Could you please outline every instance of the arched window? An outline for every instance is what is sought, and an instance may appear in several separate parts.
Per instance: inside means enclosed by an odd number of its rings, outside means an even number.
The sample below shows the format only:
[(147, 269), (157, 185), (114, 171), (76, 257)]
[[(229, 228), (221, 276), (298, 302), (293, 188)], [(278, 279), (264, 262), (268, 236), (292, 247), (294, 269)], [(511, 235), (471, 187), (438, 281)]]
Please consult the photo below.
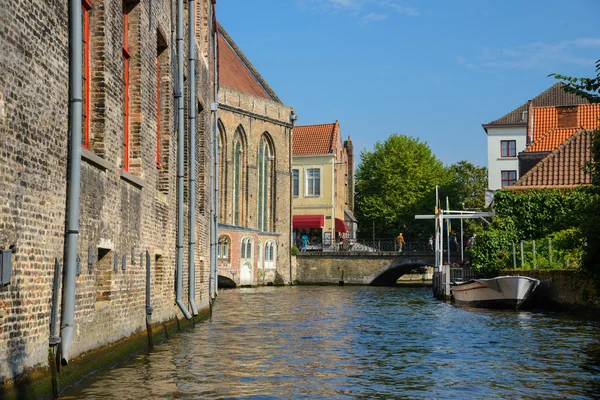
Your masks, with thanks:
[(264, 252), (264, 263), (263, 261), (264, 268), (275, 268), (275, 242), (271, 240), (266, 242), (265, 241)]
[(218, 159), (218, 176), (219, 198), (219, 221), (228, 223), (230, 221), (226, 221), (227, 204), (229, 204), (227, 187), (228, 179), (227, 146), (227, 138), (225, 129), (220, 119), (219, 118), (218, 125), (219, 130), (218, 143), (219, 150)]
[(231, 257), (229, 257), (230, 251), (230, 240), (228, 236), (221, 236), (219, 239), (219, 244), (217, 248), (218, 254), (218, 259), (227, 260)]
[(273, 179), (274, 168), (273, 167), (274, 157), (270, 139), (266, 133), (261, 136), (259, 144), (257, 163), (258, 173), (258, 229), (265, 231), (270, 231), (274, 229), (272, 223), (274, 212), (272, 205)]
[(251, 259), (252, 257), (252, 239), (250, 238), (245, 238), (242, 240), (241, 253), (241, 258), (244, 259)]
[(233, 224), (238, 226), (243, 223), (243, 208), (244, 200), (243, 195), (245, 187), (245, 180), (246, 176), (245, 171), (246, 164), (244, 155), (245, 139), (243, 128), (240, 125), (235, 132), (233, 143), (233, 183), (232, 204)]

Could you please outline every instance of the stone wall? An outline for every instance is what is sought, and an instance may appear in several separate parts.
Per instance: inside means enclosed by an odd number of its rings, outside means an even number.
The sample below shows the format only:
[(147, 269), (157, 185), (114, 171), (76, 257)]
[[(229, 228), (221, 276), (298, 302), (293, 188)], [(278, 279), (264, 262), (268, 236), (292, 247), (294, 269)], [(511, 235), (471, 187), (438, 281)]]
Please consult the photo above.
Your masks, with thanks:
[(237, 236), (233, 213), (233, 146), (236, 130), (241, 129), (245, 137), (244, 160), (243, 164), (240, 207), (241, 215), (237, 226), (256, 230), (256, 238), (253, 242), (253, 254), (258, 251), (258, 219), (257, 215), (258, 183), (257, 163), (259, 142), (263, 134), (268, 135), (273, 147), (273, 175), (269, 208), (270, 227), (268, 231), (277, 244), (275, 268), (274, 273), (258, 272), (258, 258), (253, 265), (253, 275), (258, 285), (260, 276), (263, 281), (281, 284), (290, 282), (290, 256), (291, 226), (290, 205), (291, 185), (290, 162), (291, 127), (290, 118), (291, 108), (280, 103), (241, 92), (221, 85), (219, 95), (219, 114), (222, 143), (220, 144), (222, 151), (219, 161), (221, 165), (220, 176), (227, 176), (220, 189), (220, 223), (229, 227), (221, 226), (218, 234), (230, 236), (232, 260), (230, 269), (235, 272), (233, 276), (223, 275), (232, 278), (237, 277), (234, 281), (239, 285), (239, 257), (241, 241)]
[(600, 291), (595, 287), (593, 282), (588, 275), (576, 270), (506, 270), (500, 272), (500, 275), (515, 275), (526, 276), (539, 279), (541, 283), (531, 297), (528, 306), (535, 308), (563, 310), (589, 311), (593, 310), (600, 311)]
[[(140, 256), (149, 251), (151, 263), (151, 289), (154, 324), (182, 316), (175, 306), (173, 289), (175, 265), (176, 215), (176, 135), (174, 131), (174, 78), (171, 68), (176, 51), (171, 33), (169, 2), (152, 2), (152, 17), (148, 0), (129, 2), (130, 77), (129, 170), (123, 171), (124, 103), (123, 52), (123, 2), (114, 0), (91, 0), (90, 18), (90, 71), (89, 150), (82, 150), (80, 225), (78, 252), (81, 268), (76, 288), (75, 332), (72, 348), (72, 357), (132, 335), (145, 329), (145, 263), (140, 266)], [(0, 247), (13, 246), (13, 274), (10, 284), (0, 288), (0, 376), (5, 379), (21, 374), (26, 368), (46, 365), (47, 361), (52, 280), (55, 259), (63, 264), (67, 167), (68, 127), (69, 62), (67, 2), (0, 1), (0, 38), (4, 44), (0, 62)], [(212, 37), (206, 33), (207, 20), (199, 20), (197, 29), (196, 100), (200, 106), (197, 121), (197, 178), (200, 183), (208, 171), (207, 147), (210, 133), (210, 72)], [(209, 245), (208, 240), (208, 184), (197, 184), (196, 288), (195, 301), (199, 309), (209, 309), (208, 282)], [(159, 56), (160, 74), (160, 168), (157, 167), (157, 86), (156, 61), (161, 35), (166, 47)], [(184, 249), (183, 298), (187, 304), (188, 204), (186, 205)], [(208, 0), (199, 0), (197, 13), (207, 19)], [(186, 111), (190, 99), (185, 97)]]

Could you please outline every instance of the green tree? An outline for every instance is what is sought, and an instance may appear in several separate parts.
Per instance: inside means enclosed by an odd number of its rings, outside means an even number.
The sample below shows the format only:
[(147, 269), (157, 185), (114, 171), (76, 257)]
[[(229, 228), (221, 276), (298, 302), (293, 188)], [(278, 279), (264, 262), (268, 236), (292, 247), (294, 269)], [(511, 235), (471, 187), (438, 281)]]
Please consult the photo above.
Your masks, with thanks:
[(487, 187), (487, 168), (477, 166), (464, 160), (454, 164), (447, 168), (449, 180), (449, 182), (442, 190), (445, 196), (448, 196), (451, 208), (461, 210), (464, 203), (464, 209), (480, 209), (484, 207), (485, 197), (485, 191)]
[(433, 213), (436, 184), (443, 185), (448, 182), (448, 174), (441, 161), (435, 157), (426, 143), (406, 135), (393, 134), (384, 142), (377, 142), (373, 151), (361, 151), (361, 160), (356, 173), (356, 214), (361, 230), (360, 235), (369, 237), (374, 223), (376, 237), (394, 237), (400, 232), (404, 232), (407, 241), (422, 240), (429, 234), (432, 228), (413, 218), (416, 213)]
[(567, 85), (563, 88), (566, 92), (575, 94), (586, 99), (592, 103), (600, 103), (600, 59), (596, 63), (596, 72), (597, 74), (595, 78), (579, 78), (562, 75), (555, 73), (548, 75), (562, 81)]

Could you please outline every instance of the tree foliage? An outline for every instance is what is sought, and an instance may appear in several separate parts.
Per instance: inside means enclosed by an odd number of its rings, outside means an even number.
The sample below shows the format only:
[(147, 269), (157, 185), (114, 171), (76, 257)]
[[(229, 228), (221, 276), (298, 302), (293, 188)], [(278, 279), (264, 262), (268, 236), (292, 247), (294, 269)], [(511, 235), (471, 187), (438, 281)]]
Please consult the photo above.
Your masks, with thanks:
[(462, 209), (462, 202), (466, 208), (482, 208), (484, 203), (484, 192), (487, 185), (487, 169), (464, 161), (445, 167), (432, 153), (428, 145), (415, 138), (404, 135), (393, 134), (383, 143), (377, 142), (373, 151), (363, 151), (356, 175), (356, 211), (361, 236), (371, 236), (374, 224), (376, 237), (394, 237), (402, 231), (407, 241), (425, 240), (433, 231), (433, 221), (414, 220), (416, 214), (433, 214), (435, 203), (435, 186), (440, 185), (440, 198), (445, 206), (445, 197), (448, 196), (451, 208)]
[(448, 176), (442, 162), (433, 155), (427, 144), (407, 135), (392, 134), (386, 141), (376, 143), (373, 151), (362, 151), (361, 160), (356, 173), (356, 213), (363, 236), (369, 236), (374, 223), (376, 235), (380, 237), (396, 236), (399, 232), (410, 231), (407, 240), (424, 234), (424, 229), (415, 223), (414, 215), (419, 212), (428, 204), (428, 213), (433, 213), (435, 184), (447, 184)]
[(517, 243), (522, 240), (543, 240), (552, 239), (560, 257), (574, 261), (575, 256), (580, 257), (583, 252), (583, 236), (581, 227), (590, 220), (589, 207), (599, 198), (590, 188), (582, 187), (577, 189), (563, 190), (533, 190), (525, 192), (502, 190), (497, 192), (494, 199), (495, 209), (495, 215), (493, 223), (478, 236), (472, 257), (472, 263), (482, 273), (492, 275), (501, 269), (512, 267), (512, 243)]
[(600, 103), (600, 59), (596, 63), (596, 72), (597, 74), (595, 78), (577, 78), (554, 73), (549, 75), (559, 80), (563, 81), (567, 84), (564, 89), (566, 92), (575, 94), (586, 99), (591, 103)]

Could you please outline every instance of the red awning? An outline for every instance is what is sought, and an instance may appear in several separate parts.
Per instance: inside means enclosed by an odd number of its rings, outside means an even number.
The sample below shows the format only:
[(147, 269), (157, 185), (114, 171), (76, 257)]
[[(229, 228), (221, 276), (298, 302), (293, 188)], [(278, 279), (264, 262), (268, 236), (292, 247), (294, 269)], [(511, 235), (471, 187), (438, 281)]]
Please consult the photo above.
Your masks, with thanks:
[(348, 232), (348, 228), (344, 220), (337, 218), (335, 218), (335, 228), (336, 232)]
[(323, 228), (324, 224), (324, 215), (293, 215), (293, 228)]

